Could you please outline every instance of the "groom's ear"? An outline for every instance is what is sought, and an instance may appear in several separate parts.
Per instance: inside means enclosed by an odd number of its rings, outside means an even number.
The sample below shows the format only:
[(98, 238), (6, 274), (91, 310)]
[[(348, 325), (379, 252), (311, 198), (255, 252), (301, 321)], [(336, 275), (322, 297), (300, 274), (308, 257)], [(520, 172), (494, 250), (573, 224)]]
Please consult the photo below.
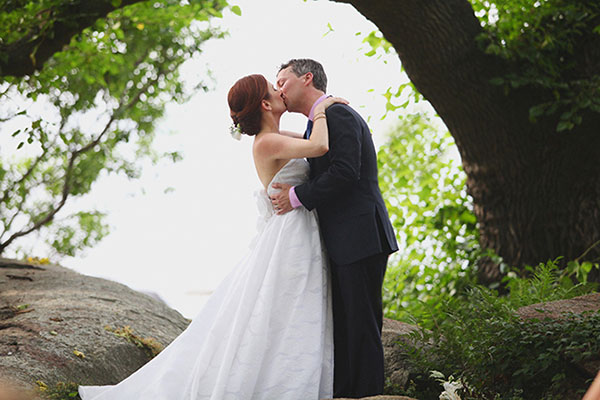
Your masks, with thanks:
[(303, 82), (305, 86), (309, 86), (313, 81), (313, 76), (312, 72), (307, 72), (304, 76), (304, 82)]

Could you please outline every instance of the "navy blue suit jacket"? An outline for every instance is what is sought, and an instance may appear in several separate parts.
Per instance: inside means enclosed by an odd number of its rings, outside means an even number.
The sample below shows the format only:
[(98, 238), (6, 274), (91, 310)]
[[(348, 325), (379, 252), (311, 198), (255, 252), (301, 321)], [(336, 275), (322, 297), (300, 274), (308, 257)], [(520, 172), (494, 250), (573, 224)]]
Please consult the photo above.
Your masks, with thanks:
[(326, 112), (329, 135), (329, 152), (321, 157), (309, 159), (310, 169), (309, 181), (295, 188), (295, 192), (302, 204), (309, 210), (316, 209), (323, 239), (330, 257), (337, 265), (346, 265), (372, 255), (384, 252), (390, 253), (399, 250), (391, 223), (379, 187), (378, 181), (376, 153), (370, 130), (362, 117), (348, 105), (335, 104), (328, 107)]

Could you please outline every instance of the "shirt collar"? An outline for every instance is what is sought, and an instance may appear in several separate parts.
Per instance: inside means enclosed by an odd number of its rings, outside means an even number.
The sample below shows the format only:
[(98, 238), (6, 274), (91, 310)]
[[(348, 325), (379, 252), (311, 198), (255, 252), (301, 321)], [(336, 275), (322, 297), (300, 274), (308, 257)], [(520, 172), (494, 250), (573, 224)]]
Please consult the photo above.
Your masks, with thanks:
[(308, 117), (312, 122), (314, 115), (314, 111), (317, 105), (323, 101), (329, 96), (325, 94), (324, 94), (315, 101), (309, 113)]

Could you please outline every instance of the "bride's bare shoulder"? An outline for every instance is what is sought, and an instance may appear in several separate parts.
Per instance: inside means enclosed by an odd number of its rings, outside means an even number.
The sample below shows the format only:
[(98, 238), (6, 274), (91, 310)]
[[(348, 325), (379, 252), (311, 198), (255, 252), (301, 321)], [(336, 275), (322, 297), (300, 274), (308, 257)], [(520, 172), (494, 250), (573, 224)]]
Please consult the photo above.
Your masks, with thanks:
[(274, 137), (279, 137), (282, 135), (278, 132), (261, 132), (260, 134), (256, 136), (256, 139), (260, 141), (265, 139), (270, 140)]
[(280, 145), (281, 140), (285, 140), (283, 136), (276, 132), (266, 132), (256, 137), (253, 146), (254, 152), (259, 154), (270, 153), (274, 150), (274, 148)]

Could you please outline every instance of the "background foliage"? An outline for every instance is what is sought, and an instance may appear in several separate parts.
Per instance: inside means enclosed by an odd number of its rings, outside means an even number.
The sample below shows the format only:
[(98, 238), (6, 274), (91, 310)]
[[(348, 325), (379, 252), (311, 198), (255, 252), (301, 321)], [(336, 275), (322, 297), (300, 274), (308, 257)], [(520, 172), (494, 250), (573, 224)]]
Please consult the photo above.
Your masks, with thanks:
[(504, 86), (506, 91), (524, 88), (535, 91), (546, 100), (541, 103), (533, 105), (530, 109), (530, 121), (535, 122), (544, 115), (558, 121), (556, 125), (556, 131), (570, 130), (581, 122), (586, 112), (600, 112), (600, 75), (597, 67), (591, 61), (591, 52), (596, 52), (600, 41), (600, 4), (594, 1), (544, 0), (536, 1), (518, 0), (471, 0), (472, 5), (485, 30), (480, 39), (485, 51), (506, 62), (508, 73), (504, 76), (497, 76), (492, 83)]
[(440, 122), (432, 117), (418, 113), (402, 117), (384, 145), (380, 147), (378, 154), (380, 185), (385, 196), (392, 223), (398, 235), (400, 249), (389, 261), (384, 290), (385, 314), (390, 318), (407, 320), (413, 314), (427, 314), (429, 308), (437, 308), (444, 299), (460, 294), (466, 285), (473, 281), (474, 264), (480, 254), (475, 218), (471, 209), (471, 202), (466, 192), (465, 181), (466, 177), (460, 168), (457, 156), (451, 153), (453, 139)]

